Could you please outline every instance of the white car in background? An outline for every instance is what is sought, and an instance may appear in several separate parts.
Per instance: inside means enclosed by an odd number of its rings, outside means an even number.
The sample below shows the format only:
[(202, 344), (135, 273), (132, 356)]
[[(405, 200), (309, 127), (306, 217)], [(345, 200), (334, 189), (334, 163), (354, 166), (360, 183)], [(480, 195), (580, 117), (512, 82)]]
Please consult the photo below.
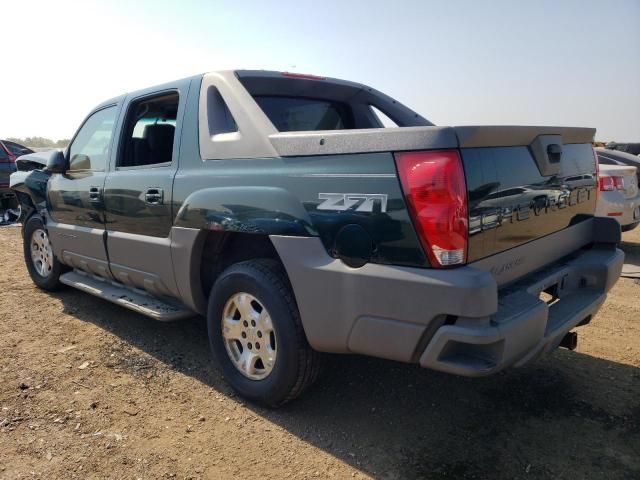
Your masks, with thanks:
[(599, 195), (596, 210), (596, 216), (609, 217), (617, 219), (623, 231), (627, 231), (636, 227), (640, 222), (640, 195), (638, 184), (637, 167), (622, 165), (607, 165), (600, 163), (599, 184)]

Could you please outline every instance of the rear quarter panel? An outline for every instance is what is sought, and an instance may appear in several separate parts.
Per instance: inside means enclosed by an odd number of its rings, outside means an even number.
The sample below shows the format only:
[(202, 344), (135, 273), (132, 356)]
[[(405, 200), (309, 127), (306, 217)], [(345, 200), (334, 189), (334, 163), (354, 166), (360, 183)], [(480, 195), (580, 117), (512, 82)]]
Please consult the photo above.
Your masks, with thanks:
[[(188, 166), (179, 170), (174, 183), (174, 203), (178, 210), (175, 226), (267, 234), (302, 236), (319, 236), (328, 252), (332, 254), (336, 234), (344, 225), (357, 224), (364, 228), (372, 238), (374, 246), (371, 262), (404, 265), (426, 265), (426, 261), (409, 217), (397, 177), (393, 155), (389, 153), (367, 153), (367, 154), (202, 161), (192, 158)], [(364, 194), (387, 195), (386, 211), (382, 211), (381, 204), (376, 202), (372, 212), (359, 212), (356, 205), (346, 210), (319, 210), (320, 193)]]

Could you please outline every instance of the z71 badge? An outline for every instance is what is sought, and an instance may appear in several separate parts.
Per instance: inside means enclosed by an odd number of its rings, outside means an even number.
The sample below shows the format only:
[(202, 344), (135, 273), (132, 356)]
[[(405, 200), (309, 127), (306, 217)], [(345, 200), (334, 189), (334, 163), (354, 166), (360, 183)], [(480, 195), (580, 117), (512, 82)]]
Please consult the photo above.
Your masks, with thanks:
[(387, 211), (387, 206), (388, 194), (359, 194), (329, 193), (318, 193), (319, 200), (325, 200), (317, 206), (317, 210), (324, 210), (343, 211), (350, 210), (358, 212), (373, 212), (376, 204), (379, 205), (380, 211), (383, 213)]

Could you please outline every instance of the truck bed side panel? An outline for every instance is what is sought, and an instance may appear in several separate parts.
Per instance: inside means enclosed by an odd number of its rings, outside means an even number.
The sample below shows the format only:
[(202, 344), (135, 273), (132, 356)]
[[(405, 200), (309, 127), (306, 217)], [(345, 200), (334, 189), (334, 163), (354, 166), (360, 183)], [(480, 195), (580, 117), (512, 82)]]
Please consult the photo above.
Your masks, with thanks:
[[(374, 247), (371, 261), (375, 263), (422, 266), (428, 266), (409, 216), (398, 181), (392, 153), (368, 153), (356, 155), (331, 155), (323, 156), (202, 161), (198, 158), (183, 159), (187, 165), (178, 172), (174, 185), (174, 201), (177, 214), (174, 226), (202, 229), (276, 235), (319, 236), (329, 253), (333, 250), (336, 236), (342, 227), (355, 224), (363, 228), (371, 237)], [(350, 195), (360, 198), (346, 209), (344, 200), (330, 205), (322, 199), (323, 195)], [(376, 195), (369, 211), (359, 210), (363, 195)]]

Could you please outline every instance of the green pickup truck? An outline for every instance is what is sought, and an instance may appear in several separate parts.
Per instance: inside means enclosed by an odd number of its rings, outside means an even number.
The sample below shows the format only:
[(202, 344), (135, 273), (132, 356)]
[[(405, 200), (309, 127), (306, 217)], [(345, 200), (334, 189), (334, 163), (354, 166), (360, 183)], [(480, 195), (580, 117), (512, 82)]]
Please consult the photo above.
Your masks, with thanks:
[(489, 375), (509, 366), (520, 366), (557, 347), (575, 348), (577, 337), (573, 328), (590, 322), (621, 272), (620, 228), (614, 219), (594, 217), (598, 186), (597, 165), (591, 144), (593, 128), (495, 126), (439, 127), (390, 97), (363, 84), (302, 74), (259, 71), (224, 71), (204, 74), (117, 97), (94, 108), (64, 151), (22, 156), (17, 163), (46, 166), (13, 174), (10, 182), (22, 205), (25, 264), (34, 282), (46, 291), (69, 285), (164, 322), (200, 314), (207, 317), (209, 342), (229, 383), (244, 397), (276, 407), (298, 396), (317, 378), (321, 352), (365, 354), (465, 376)]

